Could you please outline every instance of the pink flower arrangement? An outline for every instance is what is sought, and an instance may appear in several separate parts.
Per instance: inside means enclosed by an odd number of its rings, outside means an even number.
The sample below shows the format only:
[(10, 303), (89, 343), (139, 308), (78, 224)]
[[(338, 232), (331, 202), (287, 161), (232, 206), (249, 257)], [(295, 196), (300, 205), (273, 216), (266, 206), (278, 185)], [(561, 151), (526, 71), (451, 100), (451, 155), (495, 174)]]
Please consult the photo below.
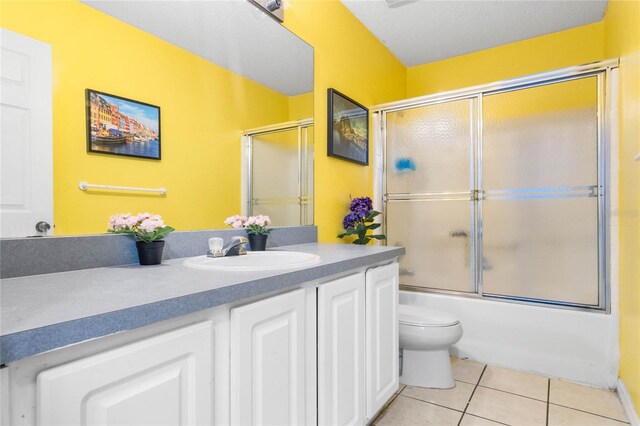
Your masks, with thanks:
[(148, 243), (160, 240), (175, 229), (165, 225), (160, 215), (148, 213), (141, 213), (137, 215), (127, 214), (117, 214), (110, 217), (108, 233), (125, 234), (132, 235), (138, 241), (143, 241)]
[(265, 215), (260, 215), (247, 217), (238, 215), (234, 215), (226, 219), (224, 223), (234, 228), (246, 228), (248, 235), (268, 235), (271, 230), (266, 229), (267, 225), (271, 224), (271, 220), (269, 216)]
[(243, 228), (247, 220), (247, 216), (234, 215), (232, 216), (227, 218), (224, 222), (225, 224), (229, 225), (233, 228)]

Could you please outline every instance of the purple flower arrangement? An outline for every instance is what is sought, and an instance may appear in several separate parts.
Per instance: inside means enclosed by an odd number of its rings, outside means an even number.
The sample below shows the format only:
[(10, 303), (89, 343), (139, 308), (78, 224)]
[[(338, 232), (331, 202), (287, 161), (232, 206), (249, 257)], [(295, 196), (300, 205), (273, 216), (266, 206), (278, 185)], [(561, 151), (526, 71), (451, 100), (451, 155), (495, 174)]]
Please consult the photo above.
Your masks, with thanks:
[(387, 239), (383, 234), (375, 235), (367, 235), (367, 231), (379, 228), (380, 224), (374, 222), (374, 218), (380, 214), (380, 212), (373, 210), (372, 200), (368, 197), (359, 197), (352, 200), (350, 206), (350, 212), (343, 218), (343, 227), (346, 231), (338, 235), (338, 238), (343, 238), (350, 235), (354, 235), (358, 237), (353, 242), (353, 244), (366, 245), (373, 239), (382, 240)]

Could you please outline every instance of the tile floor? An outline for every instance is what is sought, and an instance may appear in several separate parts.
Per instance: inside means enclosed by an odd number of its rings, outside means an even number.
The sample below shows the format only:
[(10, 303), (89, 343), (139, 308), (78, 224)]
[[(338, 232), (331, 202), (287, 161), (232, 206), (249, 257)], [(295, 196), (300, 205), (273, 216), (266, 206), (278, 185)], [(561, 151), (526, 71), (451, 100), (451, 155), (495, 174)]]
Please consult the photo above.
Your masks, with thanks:
[(391, 402), (372, 423), (379, 426), (388, 425), (486, 426), (497, 425), (530, 426), (540, 425), (557, 426), (623, 426), (628, 423), (622, 407), (615, 392), (578, 385), (572, 383), (451, 357), (456, 387), (449, 390), (436, 390), (402, 385)]

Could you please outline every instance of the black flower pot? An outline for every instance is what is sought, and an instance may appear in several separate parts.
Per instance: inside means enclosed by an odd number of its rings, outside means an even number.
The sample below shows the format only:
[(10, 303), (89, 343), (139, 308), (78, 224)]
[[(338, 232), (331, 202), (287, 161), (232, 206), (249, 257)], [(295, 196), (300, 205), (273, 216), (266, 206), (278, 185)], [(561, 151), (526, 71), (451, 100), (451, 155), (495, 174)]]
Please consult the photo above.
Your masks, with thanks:
[(250, 245), (251, 251), (265, 251), (266, 247), (266, 244), (268, 235), (255, 235), (249, 234), (248, 237)]
[(138, 252), (138, 256), (140, 265), (154, 265), (161, 264), (162, 260), (163, 248), (166, 241), (161, 240), (148, 243), (143, 241), (137, 241), (136, 244)]

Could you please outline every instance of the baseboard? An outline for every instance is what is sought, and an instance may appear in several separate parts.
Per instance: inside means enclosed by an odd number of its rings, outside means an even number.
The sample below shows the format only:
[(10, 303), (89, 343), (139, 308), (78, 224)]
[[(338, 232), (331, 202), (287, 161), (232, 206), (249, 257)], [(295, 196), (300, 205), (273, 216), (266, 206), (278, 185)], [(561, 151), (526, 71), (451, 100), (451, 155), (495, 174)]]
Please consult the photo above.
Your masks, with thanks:
[(640, 426), (640, 419), (634, 407), (631, 397), (626, 388), (622, 380), (618, 378), (617, 390), (618, 396), (620, 400), (629, 421), (632, 426)]

